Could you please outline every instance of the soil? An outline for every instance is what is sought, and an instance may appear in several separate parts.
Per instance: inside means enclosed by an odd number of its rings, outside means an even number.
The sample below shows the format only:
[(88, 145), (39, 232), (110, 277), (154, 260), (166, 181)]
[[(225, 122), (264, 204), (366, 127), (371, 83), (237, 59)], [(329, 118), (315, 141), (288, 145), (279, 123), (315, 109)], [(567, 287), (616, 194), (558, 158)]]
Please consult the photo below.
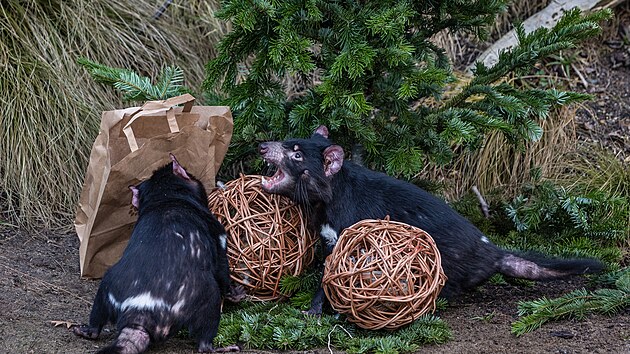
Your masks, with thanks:
[[(79, 275), (78, 253), (79, 241), (74, 233), (30, 232), (0, 227), (0, 353), (81, 353), (92, 352), (110, 342), (114, 336), (112, 329), (108, 327), (97, 341), (91, 341), (75, 337), (65, 326), (86, 322), (99, 282), (81, 279)], [(630, 353), (630, 308), (615, 316), (589, 315), (584, 321), (566, 320), (549, 323), (534, 332), (518, 337), (510, 334), (510, 324), (517, 319), (517, 305), (519, 301), (557, 297), (574, 290), (589, 286), (585, 279), (575, 277), (571, 280), (537, 283), (532, 286), (501, 285), (487, 284), (452, 304), (438, 315), (450, 325), (454, 339), (444, 344), (427, 346), (420, 349), (420, 353)], [(616, 21), (605, 32), (607, 39), (592, 42), (573, 67), (574, 90), (592, 93), (597, 98), (581, 107), (576, 116), (578, 138), (583, 141), (595, 142), (615, 153), (623, 161), (630, 162), (630, 11), (628, 3), (617, 9)], [(197, 351), (193, 339), (176, 337), (151, 351), (159, 353), (192, 353)], [(322, 348), (308, 353), (329, 353), (329, 348)]]
[[(108, 326), (97, 341), (92, 341), (76, 337), (66, 326), (87, 322), (93, 299), (100, 281), (80, 279), (77, 252), (79, 241), (75, 234), (58, 234), (48, 233), (35, 235), (8, 229), (0, 233), (0, 353), (81, 353), (94, 352), (114, 339), (114, 330)], [(537, 283), (532, 286), (500, 285), (488, 284), (452, 303), (438, 315), (447, 322), (453, 333), (453, 339), (445, 344), (422, 347), (419, 353), (577, 353), (630, 353), (630, 309), (611, 317), (595, 315), (589, 316), (583, 321), (566, 320), (547, 324), (536, 331), (517, 338), (510, 333), (510, 324), (517, 319), (517, 303), (542, 297), (554, 298), (576, 289), (589, 287), (585, 279), (575, 278), (571, 280)], [(195, 340), (179, 335), (151, 350), (157, 353), (196, 353)], [(327, 347), (309, 353), (329, 353)]]

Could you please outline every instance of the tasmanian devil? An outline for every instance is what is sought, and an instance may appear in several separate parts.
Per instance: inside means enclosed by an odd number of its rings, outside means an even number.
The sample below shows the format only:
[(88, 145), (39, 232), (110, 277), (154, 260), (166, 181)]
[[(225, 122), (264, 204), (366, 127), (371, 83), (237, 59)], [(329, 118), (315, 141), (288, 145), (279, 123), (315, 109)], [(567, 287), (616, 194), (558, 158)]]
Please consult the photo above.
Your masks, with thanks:
[[(331, 252), (342, 230), (363, 219), (381, 219), (389, 215), (392, 220), (403, 222), (423, 229), (434, 238), (441, 255), (443, 269), (448, 278), (440, 296), (451, 298), (465, 290), (475, 287), (498, 272), (508, 276), (536, 280), (560, 278), (566, 276), (600, 271), (604, 266), (598, 261), (590, 259), (552, 259), (540, 256), (520, 254), (501, 249), (495, 245), (479, 230), (440, 199), (414, 185), (368, 169), (344, 159), (344, 150), (329, 140), (327, 127), (321, 125), (309, 139), (291, 139), (281, 142), (267, 142), (259, 144), (259, 152), (267, 163), (278, 168), (272, 177), (263, 177), (262, 186), (265, 191), (284, 195), (303, 205), (310, 213), (312, 226), (319, 232), (327, 256)], [(321, 314), (324, 295), (321, 286), (311, 304), (310, 314)]]
[[(116, 324), (118, 335), (115, 342), (97, 353), (141, 353), (147, 350), (150, 343), (163, 341), (184, 327), (197, 338), (199, 352), (215, 352), (212, 343), (218, 329), (221, 309), (221, 297), (231, 292), (226, 247), (226, 233), (224, 228), (208, 210), (205, 190), (202, 184), (179, 164), (172, 154), (172, 162), (154, 172), (150, 179), (129, 188), (133, 191), (132, 203), (138, 210), (138, 218), (127, 246), (120, 260), (105, 273), (95, 297), (88, 325), (74, 328), (74, 333), (85, 338), (94, 339), (98, 337), (104, 325), (110, 322)], [(238, 350), (236, 346), (218, 349), (219, 351)]]

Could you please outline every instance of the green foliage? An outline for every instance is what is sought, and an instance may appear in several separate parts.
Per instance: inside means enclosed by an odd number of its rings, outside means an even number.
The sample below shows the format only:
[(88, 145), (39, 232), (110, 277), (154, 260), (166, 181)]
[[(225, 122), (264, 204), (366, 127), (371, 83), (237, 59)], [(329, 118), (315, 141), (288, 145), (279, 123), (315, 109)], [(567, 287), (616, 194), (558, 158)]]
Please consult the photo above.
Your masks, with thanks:
[[(121, 66), (153, 73), (166, 62), (177, 62), (192, 79), (192, 84), (197, 85), (204, 75), (204, 65), (214, 54), (214, 47), (218, 37), (224, 33), (223, 26), (211, 20), (212, 8), (217, 6), (216, 1), (202, 2), (185, 7), (171, 7), (168, 15), (156, 22), (147, 17), (156, 10), (156, 2), (152, 0), (127, 0), (93, 1), (89, 0), (55, 1), (28, 0), (24, 1), (1, 1), (0, 7), (0, 107), (0, 211), (8, 223), (28, 230), (51, 229), (66, 231), (72, 229), (77, 202), (94, 138), (98, 133), (101, 112), (120, 105), (120, 99), (110, 90), (95, 84), (75, 61), (78, 55), (109, 65)], [(209, 36), (190, 35), (195, 32)]]
[(489, 322), (493, 319), (496, 314), (495, 310), (491, 312), (484, 314), (486, 315), (472, 317), (473, 320), (481, 321), (485, 322)]
[(222, 316), (218, 333), (215, 339), (215, 344), (224, 345), (239, 343), (248, 349), (304, 350), (329, 346), (351, 353), (409, 353), (415, 351), (419, 345), (430, 343), (444, 343), (452, 337), (446, 323), (432, 315), (425, 315), (406, 327), (396, 331), (371, 331), (359, 329), (332, 316), (324, 314), (320, 317), (306, 316), (299, 310), (287, 304), (255, 303), (244, 303), (237, 308), (228, 308)]
[[(603, 189), (587, 190), (574, 188), (570, 189), (562, 187), (542, 178), (539, 169), (533, 169), (532, 182), (524, 185), (520, 194), (508, 203), (501, 202), (501, 194), (489, 194), (487, 200), (490, 205), (491, 218), (485, 218), (481, 212), (475, 195), (468, 195), (453, 204), (455, 209), (470, 220), (496, 243), (508, 249), (521, 250), (529, 250), (545, 254), (571, 258), (583, 257), (600, 259), (612, 267), (624, 257), (620, 247), (627, 238), (629, 230), (630, 208), (626, 197), (610, 193)], [(501, 279), (494, 280), (501, 284)]]
[(596, 282), (602, 286), (611, 288), (616, 286), (626, 291), (630, 291), (630, 289), (627, 282), (630, 281), (629, 272), (630, 274), (630, 268), (625, 268), (604, 273), (596, 277)]
[(498, 285), (509, 285), (507, 284), (515, 285), (523, 287), (532, 287), (535, 283), (534, 281), (525, 279), (507, 277), (500, 273), (496, 273), (487, 281), (491, 284)]
[(496, 234), (501, 227), (496, 217), (497, 212), (497, 201), (504, 197), (504, 195), (494, 195), (492, 194), (484, 195), (484, 198), (489, 205), (489, 211), (494, 216), (491, 218), (486, 218), (481, 210), (478, 198), (474, 193), (469, 192), (457, 200), (452, 202), (451, 205), (456, 211), (470, 221), (486, 235)]
[(348, 339), (344, 346), (339, 348), (344, 350), (349, 353), (403, 353), (416, 351), (420, 346), (428, 344), (437, 344), (444, 343), (451, 339), (452, 335), (445, 322), (441, 321), (438, 317), (431, 315), (426, 315), (421, 317), (408, 326), (396, 331), (378, 331), (356, 330), (353, 338)]
[(505, 207), (506, 213), (513, 222), (519, 232), (527, 231), (543, 233), (550, 235), (562, 235), (561, 239), (576, 238), (586, 236), (594, 240), (611, 241), (617, 241), (625, 239), (628, 234), (628, 221), (630, 217), (630, 210), (627, 197), (610, 195), (604, 191), (598, 190), (590, 191), (583, 194), (575, 194), (555, 185), (549, 181), (540, 181), (539, 175), (532, 184), (524, 185), (523, 194), (518, 196)]
[(537, 300), (519, 303), (518, 315), (523, 317), (512, 324), (512, 332), (518, 336), (541, 327), (544, 323), (565, 318), (571, 318), (580, 320), (593, 313), (598, 313), (610, 315), (624, 311), (630, 307), (630, 267), (623, 271), (614, 273), (615, 279), (615, 287), (610, 289), (600, 289), (590, 292), (584, 289), (575, 291), (555, 299), (544, 298)]
[[(582, 319), (591, 313), (614, 314), (626, 310), (630, 303), (630, 272), (628, 268), (618, 272), (619, 263), (623, 258), (623, 252), (620, 248), (628, 237), (629, 208), (626, 195), (619, 193), (619, 183), (608, 183), (612, 178), (600, 179), (613, 188), (602, 188), (591, 180), (586, 184), (576, 183), (570, 188), (563, 188), (543, 179), (539, 170), (533, 169), (532, 184), (525, 184), (521, 194), (503, 208), (499, 208), (496, 196), (490, 200), (491, 217), (487, 219), (482, 217), (477, 201), (471, 195), (454, 204), (456, 208), (484, 230), (493, 241), (509, 249), (534, 251), (545, 254), (569, 258), (595, 258), (604, 261), (611, 272), (594, 278), (604, 288), (592, 291), (578, 290), (556, 299), (543, 299), (519, 303), (519, 320), (512, 324), (512, 333), (519, 335), (535, 330), (547, 322), (562, 319)], [(499, 285), (517, 282), (521, 286), (533, 283), (496, 274), (489, 282)]]
[(281, 278), (280, 283), (280, 289), (283, 294), (293, 294), (290, 298), (291, 304), (299, 309), (306, 310), (310, 308), (310, 304), (314, 294), (318, 286), (318, 280), (321, 279), (321, 274), (311, 269), (307, 272), (299, 276), (286, 275)]
[(435, 304), (436, 306), (436, 311), (441, 311), (446, 310), (446, 309), (448, 306), (448, 300), (444, 299), (446, 298), (438, 297), (436, 300)]
[(85, 58), (80, 58), (76, 61), (87, 69), (95, 81), (112, 86), (124, 95), (123, 99), (129, 101), (163, 100), (172, 97), (191, 92), (189, 89), (183, 86), (184, 76), (182, 69), (174, 66), (165, 66), (153, 84), (150, 78), (142, 76), (131, 70), (120, 68), (114, 68), (91, 61)]
[(605, 262), (610, 268), (623, 259), (623, 252), (618, 246), (607, 243), (601, 240), (595, 240), (591, 238), (582, 236), (575, 236), (580, 233), (575, 229), (569, 229), (559, 234), (537, 233), (527, 232), (519, 233), (513, 232), (509, 234), (507, 238), (503, 239), (502, 243), (510, 248), (521, 250), (530, 250), (545, 254), (568, 258), (595, 258)]
[[(499, 81), (510, 73), (530, 70), (534, 63), (560, 50), (575, 47), (578, 41), (594, 36), (600, 31), (599, 22), (612, 16), (608, 9), (584, 16), (577, 10), (568, 11), (553, 29), (541, 29), (526, 35), (521, 26), (517, 27), (520, 44), (508, 52), (501, 53), (499, 63), (490, 69), (478, 64), (474, 78), (457, 94), (443, 101), (442, 96), (446, 84), (455, 80), (443, 50), (430, 41), (431, 36), (445, 29), (470, 32), (482, 37), (487, 34), (486, 27), (505, 6), (504, 0), (427, 2), (417, 1), (346, 1), (294, 0), (278, 2), (232, 0), (224, 2), (218, 17), (232, 22), (233, 30), (219, 43), (219, 55), (208, 63), (204, 87), (213, 94), (225, 95), (221, 103), (231, 105), (235, 114), (235, 129), (229, 158), (233, 161), (254, 154), (252, 140), (282, 139), (288, 136), (308, 136), (319, 124), (327, 124), (336, 141), (346, 147), (361, 146), (365, 152), (364, 161), (372, 167), (399, 176), (412, 177), (429, 161), (442, 164), (449, 162), (454, 155), (453, 145), (479, 146), (485, 132), (500, 130), (515, 144), (539, 139), (543, 131), (535, 120), (545, 118), (552, 107), (586, 99), (589, 96), (568, 92), (515, 87)], [(298, 82), (293, 91), (287, 92), (286, 81)], [(421, 103), (428, 99), (438, 103), (430, 107)]]
[[(478, 201), (474, 195), (468, 195), (453, 204), (454, 208), (472, 222), (497, 244), (509, 249), (520, 250), (529, 250), (545, 254), (571, 258), (579, 257), (596, 258), (605, 262), (612, 267), (624, 257), (620, 247), (627, 238), (630, 209), (625, 197), (609, 196), (605, 190), (599, 190), (581, 193), (576, 189), (570, 190), (554, 184), (548, 180), (542, 181), (539, 172), (531, 184), (524, 185), (520, 194), (507, 204), (501, 201), (502, 194), (489, 194), (487, 200), (490, 206), (490, 218), (485, 218), (481, 212)], [(501, 279), (495, 279), (496, 283), (501, 283)]]
[[(581, 147), (575, 154), (568, 156), (569, 158), (564, 167), (567, 169), (567, 173), (562, 176), (562, 182), (567, 185), (571, 186), (571, 189), (579, 191), (598, 190), (610, 195), (624, 196), (627, 198), (630, 194), (630, 164), (620, 159), (610, 151), (603, 149), (599, 146), (588, 144)], [(630, 226), (628, 233), (630, 237)]]
[(572, 65), (578, 60), (578, 53), (563, 53), (562, 51), (558, 54), (550, 55), (549, 58), (551, 60), (545, 63), (546, 66), (558, 66), (565, 77), (569, 79), (571, 78)]
[[(524, 317), (513, 323), (512, 332), (519, 335), (535, 330), (547, 322), (562, 319), (581, 319), (592, 313), (615, 314), (629, 307), (630, 301), (630, 272), (628, 268), (618, 272), (618, 263), (624, 258), (620, 246), (627, 242), (630, 211), (626, 195), (619, 192), (624, 183), (610, 183), (610, 181), (623, 176), (611, 174), (605, 179), (599, 178), (607, 184), (596, 185), (593, 178), (585, 184), (578, 181), (570, 188), (564, 188), (542, 178), (540, 170), (534, 168), (531, 183), (523, 186), (522, 193), (502, 208), (498, 207), (497, 196), (490, 200), (491, 218), (483, 218), (477, 202), (473, 196), (468, 196), (454, 205), (458, 210), (483, 229), (494, 242), (508, 249), (535, 251), (539, 253), (569, 258), (595, 258), (606, 262), (610, 273), (594, 278), (605, 288), (592, 291), (578, 290), (556, 299), (543, 299), (519, 303), (519, 315)], [(522, 286), (532, 282), (496, 275), (489, 279), (491, 283), (499, 285), (515, 282)]]

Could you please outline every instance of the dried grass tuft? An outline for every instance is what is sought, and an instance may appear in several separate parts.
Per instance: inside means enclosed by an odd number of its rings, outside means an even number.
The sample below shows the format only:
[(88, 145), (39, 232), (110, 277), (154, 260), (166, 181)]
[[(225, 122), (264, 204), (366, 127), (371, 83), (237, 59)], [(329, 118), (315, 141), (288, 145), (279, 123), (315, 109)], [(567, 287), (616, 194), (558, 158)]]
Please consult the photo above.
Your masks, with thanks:
[[(483, 194), (498, 190), (509, 195), (515, 195), (524, 183), (531, 182), (531, 168), (539, 168), (545, 178), (556, 179), (567, 171), (561, 168), (566, 153), (574, 150), (576, 137), (574, 117), (577, 107), (561, 107), (551, 112), (546, 120), (539, 122), (544, 131), (542, 139), (537, 142), (527, 143), (523, 149), (514, 148), (506, 140), (500, 132), (493, 132), (488, 135), (483, 147), (479, 150), (473, 151), (462, 150), (454, 162), (447, 168), (429, 165), (420, 173), (419, 177), (437, 181), (444, 186), (445, 198), (452, 200), (459, 199), (476, 185)], [(497, 20), (490, 30), (490, 38), (487, 42), (470, 44), (474, 40), (469, 34), (442, 32), (432, 38), (433, 42), (446, 50), (447, 55), (454, 63), (455, 67), (462, 68), (473, 62), (476, 56), (495, 40), (514, 28), (514, 20), (524, 20), (543, 9), (549, 4), (550, 0), (542, 0), (531, 2), (513, 2), (508, 5), (507, 11), (497, 16)], [(460, 83), (465, 83), (466, 77), (458, 77)]]
[(586, 190), (596, 190), (603, 191), (612, 196), (618, 196), (630, 198), (630, 163), (622, 160), (610, 151), (604, 148), (590, 144), (583, 143), (574, 150), (566, 153), (558, 169), (566, 173), (556, 175), (554, 179), (559, 184), (566, 186), (571, 189)]
[(575, 107), (561, 107), (550, 114), (548, 118), (540, 123), (544, 133), (540, 141), (527, 143), (522, 149), (514, 148), (500, 132), (491, 132), (485, 140), (484, 146), (474, 151), (462, 150), (452, 164), (445, 168), (440, 166), (428, 165), (418, 176), (438, 182), (444, 186), (445, 197), (450, 200), (455, 200), (460, 198), (471, 190), (472, 186), (477, 186), (483, 195), (498, 189), (508, 195), (515, 195), (524, 183), (531, 182), (531, 174), (532, 168), (539, 168), (543, 176), (547, 178), (555, 178), (564, 172), (560, 167), (564, 155), (575, 148), (575, 129), (573, 117), (575, 113)]
[(191, 1), (182, 6), (172, 5), (158, 21), (151, 18), (160, 4), (153, 1), (129, 1), (123, 0), (101, 1), (76, 0), (70, 1), (54, 1), (28, 0), (0, 2), (0, 65), (3, 69), (0, 79), (0, 209), (3, 218), (24, 228), (69, 228), (73, 217), (91, 146), (98, 131), (100, 112), (122, 105), (119, 98), (112, 90), (94, 83), (85, 70), (75, 63), (78, 57), (82, 56), (106, 65), (129, 68), (145, 75), (154, 76), (166, 64), (178, 65), (183, 69), (189, 86), (198, 87), (205, 77), (204, 65), (214, 54), (214, 45), (227, 29), (211, 16), (219, 1)]

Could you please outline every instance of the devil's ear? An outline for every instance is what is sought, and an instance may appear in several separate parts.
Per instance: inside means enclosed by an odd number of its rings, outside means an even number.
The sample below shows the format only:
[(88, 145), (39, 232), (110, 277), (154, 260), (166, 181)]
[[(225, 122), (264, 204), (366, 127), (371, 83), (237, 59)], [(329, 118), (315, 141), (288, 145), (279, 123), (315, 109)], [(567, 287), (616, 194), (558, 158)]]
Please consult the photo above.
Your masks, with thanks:
[(313, 135), (317, 134), (323, 136), (324, 138), (328, 138), (329, 134), (329, 132), (326, 126), (324, 125), (320, 125), (313, 133)]
[(344, 156), (344, 151), (340, 146), (336, 145), (331, 145), (325, 149), (323, 153), (324, 161), (324, 169), (325, 175), (329, 177), (338, 172), (341, 168), (343, 164)]
[(132, 204), (137, 210), (139, 207), (139, 191), (137, 187), (133, 185), (130, 185), (129, 188), (132, 192)]
[(190, 180), (191, 179), (184, 168), (180, 165), (175, 157), (172, 153), (168, 153), (172, 161), (173, 173), (174, 174), (186, 180)]

